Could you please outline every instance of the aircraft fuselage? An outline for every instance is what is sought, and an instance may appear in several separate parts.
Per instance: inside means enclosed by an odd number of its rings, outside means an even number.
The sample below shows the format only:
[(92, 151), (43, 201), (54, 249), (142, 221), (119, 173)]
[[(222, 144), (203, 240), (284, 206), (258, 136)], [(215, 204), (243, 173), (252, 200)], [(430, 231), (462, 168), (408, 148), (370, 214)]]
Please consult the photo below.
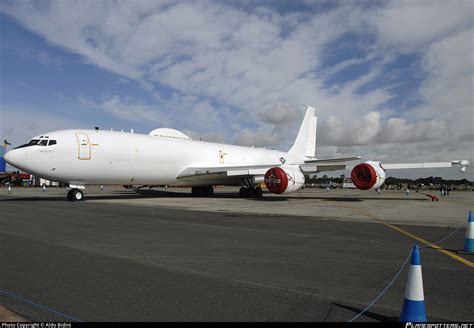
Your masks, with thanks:
[[(8, 152), (5, 158), (10, 164), (29, 173), (54, 181), (84, 185), (90, 184), (159, 185), (198, 185), (203, 183), (192, 179), (176, 179), (180, 172), (189, 167), (202, 167), (260, 165), (274, 164), (281, 165), (282, 157), (287, 164), (297, 164), (297, 158), (289, 153), (261, 148), (248, 147), (172, 138), (165, 138), (125, 132), (86, 130), (64, 130), (44, 134), (32, 140), (56, 140), (54, 145), (35, 145), (19, 147)], [(209, 184), (229, 183), (229, 179), (221, 180), (216, 176)]]

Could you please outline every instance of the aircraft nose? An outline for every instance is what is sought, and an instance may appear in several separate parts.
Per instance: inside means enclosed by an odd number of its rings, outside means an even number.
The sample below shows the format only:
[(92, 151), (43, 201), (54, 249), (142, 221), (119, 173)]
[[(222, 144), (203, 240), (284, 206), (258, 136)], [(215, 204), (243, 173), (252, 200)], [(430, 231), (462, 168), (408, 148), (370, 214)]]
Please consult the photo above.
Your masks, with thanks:
[(26, 165), (26, 159), (27, 159), (25, 150), (19, 149), (15, 149), (7, 152), (4, 156), (4, 160), (11, 165), (16, 167), (20, 167), (24, 166), (25, 163)]
[(10, 163), (11, 157), (11, 151), (8, 151), (5, 155), (4, 153), (4, 158), (6, 162)]

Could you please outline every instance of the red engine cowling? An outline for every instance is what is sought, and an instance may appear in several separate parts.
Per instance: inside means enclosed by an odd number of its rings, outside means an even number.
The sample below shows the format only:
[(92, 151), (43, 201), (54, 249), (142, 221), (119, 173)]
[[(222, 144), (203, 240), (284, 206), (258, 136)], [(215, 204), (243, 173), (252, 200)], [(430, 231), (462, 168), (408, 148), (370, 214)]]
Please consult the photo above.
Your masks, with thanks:
[(264, 180), (265, 185), (268, 190), (273, 193), (277, 194), (290, 193), (296, 191), (301, 188), (304, 184), (305, 180), (304, 176), (298, 168), (287, 168), (275, 167), (270, 169), (265, 173)]
[(377, 162), (368, 161), (357, 165), (352, 169), (351, 175), (351, 179), (354, 184), (357, 188), (362, 190), (375, 189), (379, 188), (383, 184), (385, 180), (385, 172), (380, 166)]

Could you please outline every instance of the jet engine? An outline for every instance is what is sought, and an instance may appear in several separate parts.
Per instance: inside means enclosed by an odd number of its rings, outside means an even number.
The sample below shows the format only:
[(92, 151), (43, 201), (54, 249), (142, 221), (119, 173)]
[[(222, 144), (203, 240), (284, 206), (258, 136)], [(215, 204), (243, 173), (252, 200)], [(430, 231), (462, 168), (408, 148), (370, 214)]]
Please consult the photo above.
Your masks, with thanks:
[(264, 183), (268, 190), (273, 193), (278, 194), (289, 193), (294, 192), (298, 190), (304, 185), (305, 181), (305, 177), (298, 168), (289, 168), (273, 167), (266, 172), (264, 178)]
[(352, 169), (351, 176), (352, 181), (357, 188), (362, 190), (375, 189), (379, 188), (384, 182), (386, 177), (385, 172), (377, 162), (367, 161), (368, 162), (358, 164)]

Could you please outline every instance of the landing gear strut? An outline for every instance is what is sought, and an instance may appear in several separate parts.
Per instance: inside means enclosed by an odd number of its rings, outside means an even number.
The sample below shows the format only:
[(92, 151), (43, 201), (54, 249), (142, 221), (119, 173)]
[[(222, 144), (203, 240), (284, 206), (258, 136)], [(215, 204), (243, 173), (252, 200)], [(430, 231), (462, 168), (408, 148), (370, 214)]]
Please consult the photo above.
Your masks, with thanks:
[(69, 190), (67, 194), (67, 199), (70, 201), (83, 201), (84, 197), (84, 196), (83, 192), (79, 189), (76, 188)]
[(214, 192), (214, 190), (212, 186), (193, 186), (191, 192), (193, 196), (213, 196)]

